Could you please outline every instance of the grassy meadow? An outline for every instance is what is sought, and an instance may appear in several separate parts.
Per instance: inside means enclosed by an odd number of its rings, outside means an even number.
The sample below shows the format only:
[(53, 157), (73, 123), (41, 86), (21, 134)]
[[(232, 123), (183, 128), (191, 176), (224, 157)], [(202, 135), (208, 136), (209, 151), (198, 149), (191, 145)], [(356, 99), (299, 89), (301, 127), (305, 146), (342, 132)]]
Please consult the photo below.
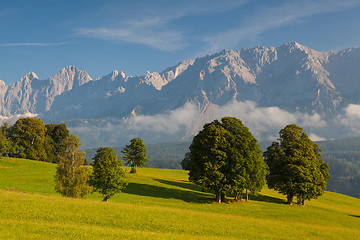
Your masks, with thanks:
[(257, 196), (250, 196), (250, 202), (225, 203), (219, 204), (213, 202), (214, 194), (201, 192), (200, 188), (188, 182), (186, 171), (143, 168), (135, 175), (127, 173), (128, 187), (123, 193), (117, 194), (106, 203), (102, 202), (102, 196), (96, 193), (90, 195), (85, 199), (76, 199), (61, 197), (54, 189), (55, 164), (12, 158), (0, 158), (0, 239), (96, 239), (100, 238), (113, 239), (360, 239), (360, 199), (354, 198), (339, 194), (327, 192), (317, 200), (306, 201), (307, 207), (285, 205), (285, 197), (269, 189), (265, 189)]

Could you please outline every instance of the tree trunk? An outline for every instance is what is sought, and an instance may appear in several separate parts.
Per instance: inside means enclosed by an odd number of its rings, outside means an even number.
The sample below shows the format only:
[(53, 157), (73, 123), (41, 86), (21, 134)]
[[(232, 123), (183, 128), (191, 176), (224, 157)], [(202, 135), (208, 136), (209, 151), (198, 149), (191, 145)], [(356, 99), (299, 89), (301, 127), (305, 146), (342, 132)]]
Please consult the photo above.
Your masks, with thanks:
[(301, 202), (303, 207), (304, 205), (305, 207), (305, 200), (303, 200)]
[(221, 193), (219, 190), (216, 194), (216, 202), (221, 203)]
[(239, 201), (239, 197), (241, 202), (242, 198), (242, 190), (241, 192), (237, 192), (234, 200), (237, 201)]
[(221, 192), (221, 201), (224, 202), (226, 201), (226, 192)]
[(107, 202), (108, 201), (108, 197), (107, 194), (103, 200), (103, 202)]
[(244, 190), (241, 190), (240, 195), (240, 201), (242, 201), (243, 197), (243, 193), (242, 195), (243, 191)]
[(294, 195), (292, 194), (287, 194), (287, 202), (289, 205), (293, 205), (293, 199)]
[(248, 193), (248, 189), (246, 187), (246, 201), (249, 201)]

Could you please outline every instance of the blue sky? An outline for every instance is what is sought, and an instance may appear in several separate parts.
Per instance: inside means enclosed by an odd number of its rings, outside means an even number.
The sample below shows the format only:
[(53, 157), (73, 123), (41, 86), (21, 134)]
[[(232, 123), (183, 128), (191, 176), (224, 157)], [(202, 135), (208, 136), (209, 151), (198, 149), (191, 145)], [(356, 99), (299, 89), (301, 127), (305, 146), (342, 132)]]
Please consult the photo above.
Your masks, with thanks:
[(18, 80), (29, 72), (34, 71), (42, 80), (52, 76), (65, 66), (72, 65), (88, 72), (92, 78), (101, 77), (116, 69), (122, 71), (127, 75), (142, 75), (148, 72), (159, 72), (188, 58), (194, 58), (219, 51), (225, 48), (236, 50), (260, 45), (265, 46), (277, 46), (287, 42), (294, 41), (319, 51), (339, 50), (360, 45), (360, 0), (306, 0), (300, 1), (214, 0), (135, 0), (129, 1), (69, 0), (0, 0), (0, 79), (10, 84)]

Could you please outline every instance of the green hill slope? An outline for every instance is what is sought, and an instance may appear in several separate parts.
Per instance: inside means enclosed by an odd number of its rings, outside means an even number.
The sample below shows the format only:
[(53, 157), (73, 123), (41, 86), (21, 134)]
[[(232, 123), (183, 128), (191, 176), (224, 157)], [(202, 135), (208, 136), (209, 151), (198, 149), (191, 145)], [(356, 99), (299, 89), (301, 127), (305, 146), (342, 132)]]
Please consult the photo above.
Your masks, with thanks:
[(20, 159), (2, 158), (0, 162), (0, 238), (5, 239), (97, 239), (101, 238), (120, 239), (357, 239), (360, 234), (360, 200), (336, 193), (327, 192), (319, 199), (308, 202), (306, 207), (284, 205), (285, 197), (271, 190), (264, 189), (259, 196), (251, 196), (251, 201), (226, 204), (217, 204), (212, 202), (214, 195), (203, 192), (196, 186), (187, 181), (187, 172), (179, 170), (167, 170), (146, 168), (140, 169), (136, 175), (127, 174), (129, 185), (125, 192), (115, 195), (108, 203), (101, 202), (102, 197), (97, 194), (89, 195), (88, 199), (74, 199), (62, 197), (55, 192), (53, 180), (55, 172), (55, 165), (48, 163)]

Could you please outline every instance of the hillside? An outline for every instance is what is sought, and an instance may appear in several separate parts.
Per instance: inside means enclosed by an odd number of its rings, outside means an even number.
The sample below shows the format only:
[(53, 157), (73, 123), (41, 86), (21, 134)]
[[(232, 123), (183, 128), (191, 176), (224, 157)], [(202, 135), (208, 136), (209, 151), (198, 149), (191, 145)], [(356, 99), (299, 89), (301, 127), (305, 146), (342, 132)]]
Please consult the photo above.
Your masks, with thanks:
[(89, 195), (89, 199), (75, 199), (60, 197), (54, 190), (53, 176), (55, 172), (55, 164), (20, 159), (0, 158), (0, 237), (6, 239), (12, 238), (29, 239), (46, 239), (50, 236), (54, 239), (64, 239), (77, 238), (88, 239), (111, 238), (142, 239), (279, 239), (353, 239), (360, 235), (358, 226), (360, 214), (360, 200), (343, 195), (327, 192), (317, 200), (308, 201), (306, 207), (284, 205), (285, 197), (271, 190), (265, 189), (257, 196), (251, 196), (251, 201), (227, 204), (216, 204), (212, 202), (214, 195), (202, 192), (197, 186), (187, 182), (187, 175), (186, 171), (153, 169), (139, 169), (137, 175), (128, 175), (129, 185), (125, 192), (116, 195), (107, 203), (101, 202), (102, 197), (97, 194)]
[(355, 138), (350, 138), (335, 140), (318, 142), (318, 144), (322, 150), (322, 156), (323, 160), (329, 164), (331, 177), (332, 177), (328, 183), (328, 189), (331, 189), (331, 191), (337, 192), (360, 198), (360, 138), (359, 137)]
[[(322, 151), (322, 157), (325, 162), (329, 164), (331, 178), (328, 182), (327, 189), (330, 191), (336, 192), (360, 198), (360, 138), (348, 138), (344, 139), (316, 142), (320, 147)], [(180, 163), (184, 157), (185, 153), (189, 151), (190, 142), (175, 142), (172, 143), (146, 144), (147, 152), (149, 156), (149, 161), (146, 165), (146, 167), (154, 168), (177, 169), (182, 169)], [(96, 149), (86, 149), (86, 158), (89, 164), (95, 155)], [(271, 141), (260, 141), (259, 143), (263, 151), (266, 151), (266, 148), (271, 145)], [(120, 152), (124, 147), (116, 147), (114, 148), (120, 159), (124, 155)]]

